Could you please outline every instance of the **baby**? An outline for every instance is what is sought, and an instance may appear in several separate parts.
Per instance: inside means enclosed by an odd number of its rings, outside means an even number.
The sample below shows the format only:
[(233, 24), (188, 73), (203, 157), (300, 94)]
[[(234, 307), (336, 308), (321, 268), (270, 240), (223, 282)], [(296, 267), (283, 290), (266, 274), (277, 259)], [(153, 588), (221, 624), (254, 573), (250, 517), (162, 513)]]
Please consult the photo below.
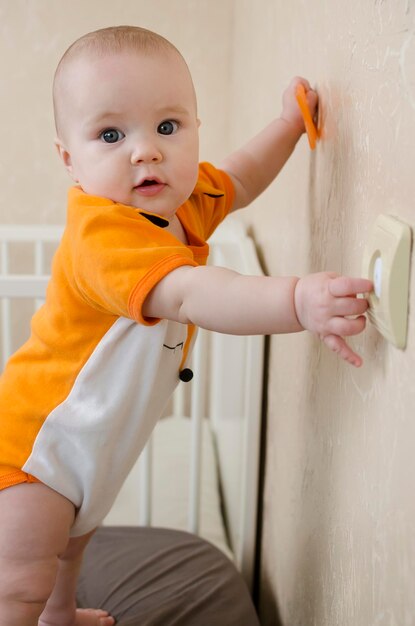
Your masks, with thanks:
[(30, 340), (10, 359), (0, 380), (0, 626), (109, 626), (116, 621), (105, 610), (75, 610), (75, 589), (83, 551), (90, 537), (109, 510), (124, 479), (140, 453), (179, 379), (189, 379), (187, 364), (197, 326), (225, 333), (242, 334), (292, 333), (308, 328), (344, 359), (358, 367), (362, 361), (341, 337), (358, 334), (364, 329), (367, 301), (356, 295), (372, 290), (372, 282), (324, 272), (303, 277), (247, 277), (223, 268), (207, 267), (208, 247), (206, 240), (229, 212), (249, 204), (275, 179), (305, 129), (294, 96), (298, 82), (305, 86), (309, 108), (314, 114), (318, 98), (305, 79), (295, 78), (284, 93), (282, 114), (258, 135), (223, 161), (220, 169), (199, 161), (197, 104), (189, 69), (177, 49), (158, 34), (136, 27), (114, 27), (87, 34), (69, 48), (58, 65), (53, 86), (58, 153), (76, 185), (70, 189), (65, 232), (54, 259), (45, 305), (34, 315)]

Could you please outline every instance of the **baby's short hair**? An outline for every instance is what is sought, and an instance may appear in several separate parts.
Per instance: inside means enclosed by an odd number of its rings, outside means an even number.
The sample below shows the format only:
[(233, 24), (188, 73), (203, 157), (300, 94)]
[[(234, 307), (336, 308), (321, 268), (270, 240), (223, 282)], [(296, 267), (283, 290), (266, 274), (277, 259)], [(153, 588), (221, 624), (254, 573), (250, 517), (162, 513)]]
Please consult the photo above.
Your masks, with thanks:
[(178, 52), (177, 48), (170, 42), (159, 34), (144, 28), (136, 26), (123, 25), (119, 26), (109, 27), (90, 32), (82, 36), (73, 43), (66, 51), (62, 57), (60, 63), (82, 52), (93, 52), (97, 53), (120, 52), (127, 50), (146, 52), (165, 50), (174, 50)]
[(65, 69), (70, 62), (84, 55), (105, 55), (109, 53), (134, 52), (149, 53), (174, 52), (183, 58), (181, 54), (173, 44), (159, 34), (144, 28), (136, 26), (123, 25), (119, 26), (109, 27), (90, 32), (77, 39), (65, 52), (59, 62), (54, 76), (53, 87), (53, 101), (56, 129), (59, 135), (59, 85)]

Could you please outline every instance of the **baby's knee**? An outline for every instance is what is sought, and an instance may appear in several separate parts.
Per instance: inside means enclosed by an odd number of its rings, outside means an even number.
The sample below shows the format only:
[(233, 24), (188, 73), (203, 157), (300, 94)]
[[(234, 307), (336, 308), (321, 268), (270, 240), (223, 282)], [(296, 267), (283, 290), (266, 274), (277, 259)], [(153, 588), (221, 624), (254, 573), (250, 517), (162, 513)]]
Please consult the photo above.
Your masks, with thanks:
[(0, 597), (6, 600), (11, 600), (28, 603), (41, 604), (47, 601), (53, 589), (56, 579), (58, 564), (58, 557), (48, 559), (24, 561), (20, 559), (16, 560), (0, 560)]
[(57, 556), (53, 559), (25, 562), (20, 559), (16, 561), (12, 560), (0, 560), (0, 624), (20, 624), (35, 623), (43, 611), (47, 601), (52, 593), (56, 578), (58, 563)]

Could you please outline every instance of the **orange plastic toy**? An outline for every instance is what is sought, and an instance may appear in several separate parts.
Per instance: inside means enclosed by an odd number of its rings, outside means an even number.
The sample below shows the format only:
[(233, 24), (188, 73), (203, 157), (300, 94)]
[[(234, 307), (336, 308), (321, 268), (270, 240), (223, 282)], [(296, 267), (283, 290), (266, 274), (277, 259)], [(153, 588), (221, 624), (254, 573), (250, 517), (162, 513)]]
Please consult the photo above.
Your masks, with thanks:
[(296, 91), (296, 97), (304, 122), (311, 150), (315, 149), (318, 136), (318, 132), (316, 127), (311, 116), (308, 106), (306, 98), (306, 93), (303, 84), (298, 84)]

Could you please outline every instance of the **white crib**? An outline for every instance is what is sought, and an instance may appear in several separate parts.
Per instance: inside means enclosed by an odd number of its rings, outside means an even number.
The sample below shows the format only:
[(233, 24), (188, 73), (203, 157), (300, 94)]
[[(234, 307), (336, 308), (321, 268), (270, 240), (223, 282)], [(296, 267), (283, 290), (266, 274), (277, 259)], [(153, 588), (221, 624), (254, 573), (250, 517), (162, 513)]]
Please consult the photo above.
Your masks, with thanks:
[[(155, 525), (191, 531), (214, 543), (232, 559), (251, 588), (255, 555), (257, 517), (264, 338), (260, 336), (240, 337), (200, 331), (195, 347), (192, 366), (195, 376), (191, 383), (181, 383), (174, 397), (171, 413), (160, 420), (149, 443), (128, 478), (104, 524), (117, 525)], [(4, 365), (9, 355), (28, 337), (30, 315), (41, 305), (47, 283), (51, 257), (62, 232), (61, 226), (2, 226), (0, 230), (0, 319), (1, 325), (0, 342), (1, 358)], [(217, 230), (211, 240), (210, 263), (231, 268), (245, 274), (262, 274), (253, 243), (241, 221), (231, 215)]]

